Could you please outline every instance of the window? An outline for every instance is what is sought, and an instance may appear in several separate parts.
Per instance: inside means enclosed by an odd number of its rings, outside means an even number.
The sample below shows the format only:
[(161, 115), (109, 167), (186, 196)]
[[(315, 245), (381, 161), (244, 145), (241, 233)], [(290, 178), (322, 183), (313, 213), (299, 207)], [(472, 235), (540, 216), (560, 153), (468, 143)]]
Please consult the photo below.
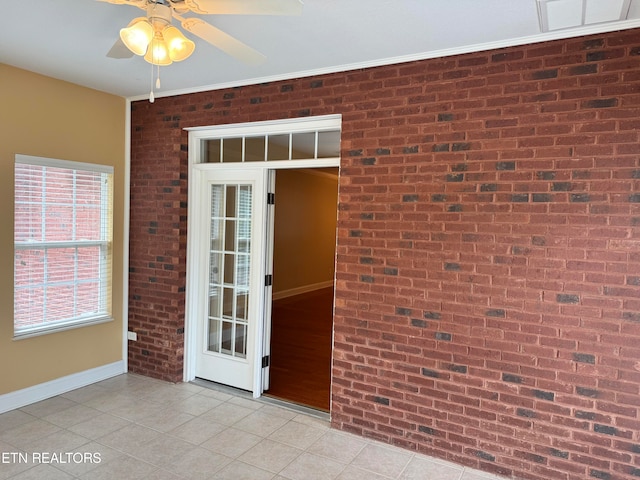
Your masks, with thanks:
[(16, 155), (15, 168), (14, 254), (14, 336), (19, 337), (111, 320), (112, 205), (113, 167)]

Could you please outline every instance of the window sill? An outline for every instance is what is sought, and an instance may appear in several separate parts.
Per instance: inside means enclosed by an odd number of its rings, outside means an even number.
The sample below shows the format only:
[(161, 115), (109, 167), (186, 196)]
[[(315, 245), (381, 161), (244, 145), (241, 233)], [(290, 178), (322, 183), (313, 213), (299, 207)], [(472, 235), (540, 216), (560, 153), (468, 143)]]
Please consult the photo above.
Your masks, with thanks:
[(48, 325), (26, 329), (18, 332), (14, 332), (13, 340), (20, 340), (38, 336), (56, 333), (79, 328), (110, 322), (114, 320), (112, 316), (101, 316), (55, 325)]

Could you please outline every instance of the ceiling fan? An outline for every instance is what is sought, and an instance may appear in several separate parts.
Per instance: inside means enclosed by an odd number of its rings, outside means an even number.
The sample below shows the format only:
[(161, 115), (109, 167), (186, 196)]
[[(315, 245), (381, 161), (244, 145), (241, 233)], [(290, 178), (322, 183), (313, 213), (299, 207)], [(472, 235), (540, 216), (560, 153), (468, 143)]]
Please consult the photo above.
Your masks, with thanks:
[[(302, 15), (302, 0), (97, 0), (118, 5), (132, 5), (146, 11), (146, 17), (138, 17), (131, 22), (128, 27), (121, 30), (120, 36), (106, 56), (113, 58), (130, 58), (135, 54), (144, 56), (146, 60), (154, 65), (167, 65), (175, 61), (185, 60), (193, 51), (196, 45), (171, 24), (173, 19), (179, 21), (183, 29), (228, 54), (249, 65), (255, 65), (264, 62), (266, 58), (263, 54), (198, 17), (182, 15), (194, 14), (199, 15), (284, 15), (289, 16)], [(174, 49), (171, 55), (170, 48)]]

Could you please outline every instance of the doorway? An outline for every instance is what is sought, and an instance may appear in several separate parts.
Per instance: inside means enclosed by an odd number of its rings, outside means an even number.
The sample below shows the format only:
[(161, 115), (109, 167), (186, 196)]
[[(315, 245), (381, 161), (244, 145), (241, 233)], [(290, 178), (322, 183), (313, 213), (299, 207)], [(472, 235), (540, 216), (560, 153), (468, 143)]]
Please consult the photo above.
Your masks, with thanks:
[[(337, 173), (340, 162), (340, 115), (322, 117), (193, 128), (189, 129), (189, 198), (187, 244), (187, 272), (185, 325), (184, 382), (198, 377), (249, 391), (257, 398), (270, 389), (271, 372), (271, 312), (274, 289), (276, 302), (287, 298), (290, 309), (293, 297), (329, 289), (330, 324), (332, 317), (337, 201)], [(272, 268), (274, 212), (274, 177), (279, 171), (298, 170), (303, 176), (293, 182), (300, 185), (302, 177), (333, 184), (330, 214), (332, 219), (330, 260), (321, 267), (310, 265), (298, 269), (298, 273), (330, 272), (318, 280), (274, 272)], [(282, 214), (286, 224), (295, 227), (303, 220), (319, 223), (324, 216), (311, 210), (300, 213), (302, 220), (293, 220), (290, 213)], [(317, 260), (319, 250), (312, 246), (308, 250), (305, 260)], [(326, 393), (330, 387), (330, 359), (324, 372)], [(331, 332), (327, 341), (316, 340), (310, 344), (328, 344), (328, 354), (331, 359)], [(311, 245), (319, 234), (312, 235), (309, 241), (298, 240), (298, 246)], [(292, 380), (289, 384), (308, 391), (301, 381)], [(307, 404), (307, 400), (299, 400), (286, 395), (284, 400)], [(273, 344), (277, 350), (285, 337), (280, 335)], [(297, 343), (303, 344), (301, 333), (295, 333)], [(316, 408), (329, 409), (325, 403)], [(310, 318), (309, 313), (296, 316)], [(301, 199), (291, 205), (298, 207)], [(317, 326), (317, 321), (306, 324)]]
[(338, 167), (330, 168), (277, 170), (275, 184), (276, 199), (275, 203), (272, 306), (271, 313), (270, 379), (267, 395), (323, 411), (329, 411), (330, 399), (335, 257)]

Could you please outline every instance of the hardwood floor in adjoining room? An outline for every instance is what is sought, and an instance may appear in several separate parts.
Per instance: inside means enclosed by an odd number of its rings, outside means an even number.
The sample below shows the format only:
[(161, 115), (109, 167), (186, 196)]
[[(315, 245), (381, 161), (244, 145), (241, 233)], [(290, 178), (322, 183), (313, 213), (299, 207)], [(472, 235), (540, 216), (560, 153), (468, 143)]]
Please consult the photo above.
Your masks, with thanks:
[(323, 289), (274, 301), (272, 309), (272, 328), (270, 382), (270, 387), (266, 394), (284, 400), (329, 412), (333, 313), (333, 287)]

